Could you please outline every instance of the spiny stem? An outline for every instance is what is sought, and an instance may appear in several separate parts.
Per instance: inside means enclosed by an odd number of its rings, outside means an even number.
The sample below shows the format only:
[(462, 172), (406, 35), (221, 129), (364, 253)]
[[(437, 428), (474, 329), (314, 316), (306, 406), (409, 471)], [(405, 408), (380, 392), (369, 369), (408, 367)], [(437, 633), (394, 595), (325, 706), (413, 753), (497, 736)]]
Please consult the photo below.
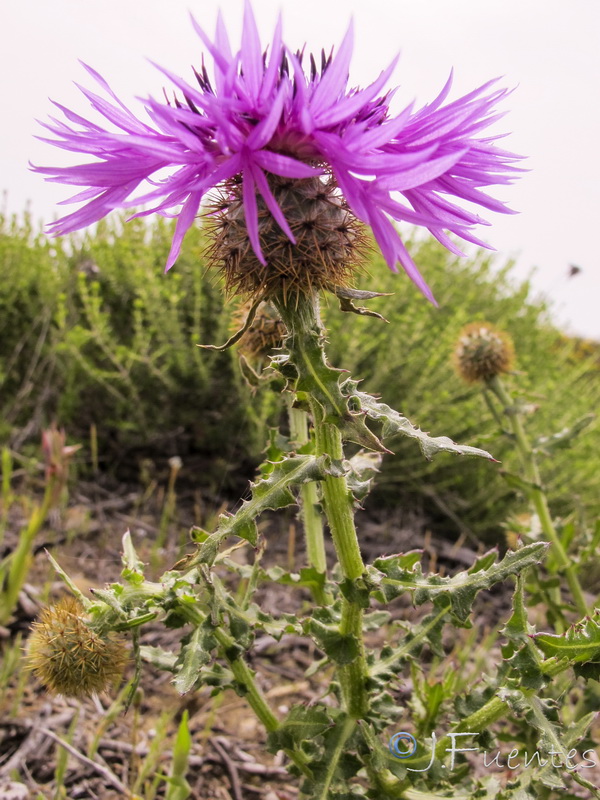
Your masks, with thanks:
[[(298, 296), (293, 306), (280, 300), (276, 304), (289, 332), (286, 342), (293, 366), (298, 372), (298, 387), (314, 387), (306, 390), (315, 429), (316, 455), (328, 455), (333, 462), (340, 463), (344, 457), (341, 431), (338, 426), (347, 412), (339, 391), (338, 376), (327, 364), (323, 346), (323, 332), (319, 316), (317, 296)], [(344, 578), (354, 583), (365, 571), (354, 523), (353, 497), (347, 485), (346, 476), (342, 475), (326, 475), (322, 483), (322, 490), (326, 516)], [(357, 639), (358, 655), (351, 663), (341, 666), (338, 673), (345, 708), (351, 717), (358, 720), (366, 715), (368, 708), (368, 697), (365, 684), (367, 672), (363, 638), (362, 609), (358, 602), (343, 597), (340, 633)], [(324, 418), (324, 407), (330, 408), (329, 417)]]
[(589, 612), (577, 574), (575, 566), (563, 546), (554, 526), (550, 513), (546, 496), (541, 484), (541, 478), (533, 449), (527, 437), (522, 421), (520, 413), (514, 409), (514, 402), (497, 375), (488, 381), (488, 385), (503, 405), (506, 415), (508, 419), (520, 459), (528, 480), (531, 485), (528, 491), (529, 497), (535, 509), (545, 536), (551, 541), (553, 549), (561, 569), (565, 574), (574, 601), (578, 611), (582, 616), (586, 616)]
[[(221, 646), (225, 657), (237, 681), (246, 691), (245, 698), (259, 720), (270, 734), (279, 728), (279, 721), (273, 712), (255, 679), (255, 675), (245, 662), (234, 639), (224, 629), (216, 627), (214, 631), (215, 638)], [(311, 778), (311, 773), (301, 753), (286, 748), (286, 754), (304, 775)]]
[(271, 709), (256, 682), (255, 677), (239, 653), (237, 646), (233, 638), (220, 628), (214, 628), (215, 637), (223, 649), (226, 658), (236, 679), (245, 689), (247, 693), (245, 697), (258, 718), (269, 733), (275, 731), (280, 726), (277, 718)]
[[(326, 513), (337, 554), (344, 576), (352, 580), (359, 578), (365, 571), (354, 524), (353, 498), (344, 475), (337, 477), (326, 474), (323, 484), (323, 491)], [(316, 427), (316, 445), (318, 454), (327, 454), (335, 461), (340, 461), (344, 458), (341, 434), (337, 427), (331, 424), (324, 423)], [(315, 401), (310, 400), (314, 415), (318, 413)]]
[[(313, 567), (319, 573), (326, 576), (327, 568), (322, 519), (317, 507), (319, 500), (317, 492), (317, 486), (315, 482), (309, 482), (301, 485), (300, 490), (300, 514), (304, 530), (308, 564)], [(288, 414), (290, 429), (290, 439), (301, 446), (309, 441), (308, 414), (300, 408), (293, 408), (291, 394), (288, 399)], [(331, 594), (320, 587), (314, 587), (313, 595), (316, 602), (323, 605), (333, 602)]]

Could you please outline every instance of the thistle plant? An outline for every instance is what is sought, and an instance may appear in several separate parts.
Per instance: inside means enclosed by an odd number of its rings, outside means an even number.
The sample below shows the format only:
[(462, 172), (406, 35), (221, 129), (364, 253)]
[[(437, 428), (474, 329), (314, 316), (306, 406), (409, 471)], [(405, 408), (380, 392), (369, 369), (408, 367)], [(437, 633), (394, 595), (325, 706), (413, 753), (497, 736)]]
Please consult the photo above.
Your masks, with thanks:
[[(47, 124), (58, 146), (97, 157), (94, 163), (65, 168), (35, 167), (51, 180), (85, 187), (73, 199), (83, 207), (52, 224), (52, 233), (66, 233), (96, 221), (112, 210), (144, 201), (152, 207), (137, 214), (176, 212), (177, 222), (167, 269), (175, 264), (183, 238), (204, 203), (210, 256), (228, 291), (250, 303), (245, 321), (223, 348), (250, 334), (264, 302), (277, 312), (282, 340), (269, 365), (284, 379), (291, 435), (273, 438), (248, 500), (233, 514), (223, 514), (215, 531), (191, 530), (195, 548), (155, 582), (146, 580), (143, 565), (126, 533), (121, 581), (96, 591), (87, 611), (106, 630), (132, 630), (137, 681), (143, 660), (171, 673), (178, 692), (232, 688), (243, 696), (265, 728), (271, 751), (284, 751), (306, 798), (428, 798), (453, 796), (461, 778), (472, 796), (532, 798), (527, 783), (501, 795), (499, 783), (429, 767), (421, 748), (412, 758), (387, 748), (385, 734), (403, 713), (390, 690), (408, 663), (425, 672), (424, 648), (443, 658), (442, 629), (468, 627), (476, 594), (512, 577), (517, 579), (515, 610), (505, 629), (505, 661), (476, 692), (443, 700), (452, 731), (431, 746), (441, 760), (456, 736), (467, 732), (482, 744), (495, 721), (522, 712), (542, 739), (560, 737), (534, 693), (573, 664), (595, 664), (600, 658), (600, 644), (582, 649), (581, 641), (599, 641), (596, 617), (569, 633), (567, 659), (551, 636), (534, 640), (523, 610), (521, 573), (542, 561), (548, 545), (537, 541), (499, 558), (495, 550), (479, 558), (468, 571), (449, 577), (423, 574), (420, 551), (383, 556), (365, 565), (355, 524), (355, 507), (369, 492), (386, 437), (401, 434), (416, 440), (426, 458), (443, 453), (493, 459), (486, 451), (423, 432), (401, 414), (360, 389), (357, 380), (328, 364), (319, 304), (323, 292), (338, 297), (342, 312), (375, 313), (354, 304), (378, 296), (355, 288), (370, 234), (394, 271), (399, 263), (428, 299), (434, 299), (392, 221), (406, 221), (423, 226), (455, 253), (457, 249), (447, 232), (480, 244), (473, 231), (484, 220), (460, 206), (462, 200), (504, 213), (509, 209), (483, 191), (484, 187), (507, 184), (517, 175), (516, 156), (497, 147), (493, 134), (481, 135), (496, 117), (496, 105), (508, 92), (489, 83), (449, 103), (450, 80), (432, 104), (391, 112), (392, 92), (384, 90), (396, 61), (365, 89), (347, 88), (353, 35), (351, 27), (336, 53), (315, 57), (289, 50), (282, 42), (280, 20), (268, 49), (263, 50), (249, 3), (245, 7), (241, 50), (233, 51), (220, 16), (213, 41), (193, 22), (214, 63), (212, 76), (202, 61), (194, 85), (161, 68), (176, 89), (172, 101), (146, 100), (149, 122), (140, 120), (116, 97), (100, 74), (86, 67), (110, 101), (84, 88), (83, 94), (110, 125), (93, 122), (59, 105), (67, 120)], [(294, 705), (283, 718), (269, 704), (247, 657), (259, 632), (281, 638), (286, 632), (311, 638), (323, 655), (310, 672), (326, 668), (333, 677), (326, 697), (307, 705)], [(261, 564), (263, 549), (256, 521), (263, 512), (301, 503), (309, 564), (297, 574)], [(273, 581), (312, 591), (313, 600), (305, 613), (269, 615), (259, 606), (257, 590)], [(388, 604), (405, 593), (428, 612), (415, 623), (392, 633), (385, 645), (372, 646), (366, 634), (389, 620)], [(183, 630), (179, 647), (171, 651), (139, 642), (144, 623), (157, 619)], [(254, 559), (243, 567), (231, 556), (239, 547), (254, 548)], [(324, 534), (332, 539), (337, 562), (326, 563)], [(587, 716), (569, 741), (582, 737), (592, 719)], [(152, 187), (142, 196), (132, 196), (145, 179)], [(231, 593), (231, 573), (245, 590)]]
[[(501, 430), (513, 443), (521, 469), (521, 475), (514, 475), (508, 472), (503, 473), (508, 482), (523, 493), (529, 500), (539, 521), (543, 536), (552, 543), (553, 561), (557, 571), (565, 576), (570, 592), (572, 602), (580, 616), (587, 616), (589, 609), (579, 579), (577, 566), (568, 552), (557, 530), (550, 511), (547, 494), (542, 482), (538, 460), (540, 455), (547, 454), (556, 446), (564, 446), (592, 420), (589, 415), (571, 428), (553, 437), (543, 437), (541, 441), (531, 442), (526, 432), (526, 416), (531, 406), (512, 396), (502, 379), (502, 375), (511, 371), (514, 365), (514, 345), (506, 333), (485, 322), (469, 324), (461, 333), (454, 354), (454, 362), (459, 373), (466, 381), (482, 384), (485, 399)], [(550, 617), (564, 621), (560, 588), (554, 586), (547, 597), (550, 602)]]

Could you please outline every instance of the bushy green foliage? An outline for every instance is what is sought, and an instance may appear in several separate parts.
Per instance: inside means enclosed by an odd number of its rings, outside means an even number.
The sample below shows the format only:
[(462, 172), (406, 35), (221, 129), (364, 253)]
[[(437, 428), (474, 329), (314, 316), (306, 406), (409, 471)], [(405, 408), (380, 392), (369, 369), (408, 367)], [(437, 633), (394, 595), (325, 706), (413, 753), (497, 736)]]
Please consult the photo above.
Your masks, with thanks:
[(256, 460), (264, 444), (265, 420), (274, 402), (265, 395), (250, 403), (249, 392), (240, 376), (234, 353), (210, 353), (197, 347), (198, 343), (221, 342), (227, 338), (230, 315), (215, 277), (205, 275), (201, 232), (193, 231), (176, 269), (167, 277), (162, 273), (172, 234), (172, 224), (160, 220), (149, 227), (141, 220), (125, 224), (120, 220), (100, 224), (95, 232), (78, 239), (50, 241), (43, 235), (34, 235), (28, 222), (23, 225), (3, 220), (0, 232), (0, 261), (3, 277), (0, 293), (0, 368), (3, 438), (9, 435), (11, 426), (26, 428), (32, 434), (54, 417), (75, 438), (87, 438), (91, 424), (97, 425), (101, 458), (112, 461), (132, 452), (184, 455), (191, 451), (228, 461), (228, 470), (242, 459)]
[[(190, 231), (177, 266), (165, 277), (163, 271), (173, 226), (167, 221), (102, 222), (93, 233), (74, 239), (51, 240), (34, 231), (28, 218), (0, 221), (0, 439), (22, 441), (55, 419), (76, 439), (86, 441), (91, 423), (97, 425), (101, 462), (132, 461), (132, 456), (199, 453), (220, 462), (218, 474), (233, 473), (241, 459), (258, 460), (269, 425), (277, 422), (277, 400), (261, 390), (252, 398), (240, 375), (236, 352), (214, 353), (197, 348), (198, 343), (221, 343), (228, 337), (232, 313), (214, 274), (206, 274), (201, 230)], [(325, 313), (331, 341), (330, 355), (334, 364), (363, 379), (362, 389), (380, 393), (383, 401), (396, 407), (425, 430), (490, 450), (510, 470), (513, 457), (476, 388), (463, 385), (449, 361), (460, 328), (470, 321), (486, 319), (511, 334), (516, 343), (519, 386), (527, 386), (538, 407), (527, 426), (532, 436), (558, 431), (598, 406), (600, 382), (596, 351), (583, 353), (578, 343), (557, 334), (542, 303), (530, 300), (529, 285), (511, 283), (509, 267), (498, 270), (487, 256), (456, 260), (435, 243), (415, 243), (411, 247), (441, 306), (431, 307), (403, 276), (395, 276), (374, 256), (369, 275), (359, 279), (360, 288), (394, 292), (393, 296), (369, 302), (391, 322), (341, 313), (333, 297)], [(384, 459), (376, 502), (392, 506), (416, 504), (451, 528), (482, 535), (498, 528), (517, 497), (499, 475), (499, 467), (476, 459), (453, 460), (448, 456), (424, 463), (416, 443), (400, 438), (390, 444), (400, 457)], [(592, 425), (570, 450), (558, 451), (541, 465), (558, 514), (564, 501), (579, 498), (582, 506), (600, 511), (594, 485), (598, 462), (600, 428)]]
[[(402, 437), (386, 443), (398, 456), (384, 459), (382, 472), (377, 481), (377, 502), (385, 501), (389, 506), (418, 504), (428, 513), (465, 532), (492, 534), (504, 522), (512, 506), (516, 511), (521, 501), (500, 476), (500, 469), (515, 470), (515, 457), (510, 443), (501, 436), (477, 385), (467, 386), (456, 374), (450, 360), (461, 328), (471, 321), (486, 320), (509, 333), (515, 342), (518, 382), (533, 410), (527, 428), (532, 437), (558, 432), (600, 406), (600, 371), (597, 366), (598, 348), (582, 354), (580, 342), (560, 335), (552, 323), (545, 303), (531, 298), (531, 285), (512, 281), (510, 264), (499, 270), (485, 252), (473, 259), (456, 259), (434, 242), (414, 242), (410, 249), (433, 290), (440, 307), (429, 305), (410, 282), (389, 272), (380, 259), (374, 259), (369, 276), (360, 281), (360, 288), (395, 293), (369, 303), (389, 321), (389, 326), (369, 316), (350, 318), (338, 311), (333, 301), (325, 314), (330, 340), (329, 353), (333, 363), (362, 378), (364, 390), (380, 394), (383, 401), (401, 410), (407, 417), (433, 435), (443, 433), (460, 442), (486, 448), (502, 463), (496, 466), (479, 459), (456, 460), (446, 455), (425, 463), (416, 444)], [(542, 461), (542, 473), (557, 514), (572, 510), (574, 500), (594, 516), (600, 511), (597, 482), (600, 429), (596, 422), (567, 448)]]

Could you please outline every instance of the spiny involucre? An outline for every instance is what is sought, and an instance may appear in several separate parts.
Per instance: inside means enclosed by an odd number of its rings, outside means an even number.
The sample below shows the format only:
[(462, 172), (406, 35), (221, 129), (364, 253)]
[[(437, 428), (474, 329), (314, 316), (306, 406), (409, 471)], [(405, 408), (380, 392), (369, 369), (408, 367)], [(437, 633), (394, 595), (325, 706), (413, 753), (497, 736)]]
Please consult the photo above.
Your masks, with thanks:
[(54, 606), (44, 609), (39, 620), (33, 624), (33, 632), (29, 639), (27, 651), (28, 665), (44, 686), (52, 693), (81, 698), (104, 691), (117, 681), (128, 658), (124, 645), (121, 640), (106, 632), (95, 630), (80, 601), (70, 595), (59, 600)]
[(514, 364), (514, 347), (510, 337), (487, 322), (474, 322), (464, 327), (460, 333), (453, 357), (455, 366), (459, 374), (465, 381), (470, 383), (490, 380), (499, 375), (510, 371)]

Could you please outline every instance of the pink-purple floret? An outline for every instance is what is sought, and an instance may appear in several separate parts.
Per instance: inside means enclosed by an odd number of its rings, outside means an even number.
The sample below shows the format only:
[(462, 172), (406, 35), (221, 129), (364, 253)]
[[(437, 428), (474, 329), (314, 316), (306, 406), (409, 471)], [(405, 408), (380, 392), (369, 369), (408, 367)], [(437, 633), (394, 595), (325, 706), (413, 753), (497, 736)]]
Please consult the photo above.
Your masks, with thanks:
[[(112, 124), (112, 130), (98, 125), (56, 103), (66, 119), (43, 123), (57, 138), (44, 140), (62, 148), (95, 156), (100, 161), (63, 168), (33, 167), (50, 181), (86, 187), (64, 203), (81, 202), (85, 205), (48, 226), (53, 234), (66, 234), (100, 220), (113, 209), (152, 204), (137, 216), (156, 212), (178, 218), (166, 269), (177, 260), (185, 233), (193, 223), (205, 193), (236, 174), (242, 178), (246, 227), (255, 254), (265, 264), (259, 241), (257, 191), (291, 241), (294, 236), (269, 187), (267, 173), (293, 178), (304, 178), (330, 170), (353, 213), (370, 227), (389, 267), (396, 272), (397, 262), (430, 300), (431, 292), (412, 260), (392, 220), (424, 226), (452, 253), (462, 254), (446, 233), (451, 232), (468, 241), (485, 246), (471, 231), (476, 224), (490, 224), (449, 200), (454, 197), (498, 212), (510, 213), (505, 205), (482, 191), (485, 186), (510, 183), (520, 170), (514, 164), (520, 158), (495, 146), (498, 136), (476, 137), (499, 117), (494, 106), (508, 93), (506, 89), (492, 89), (495, 80), (444, 106), (452, 77), (433, 102), (414, 112), (412, 104), (393, 117), (388, 109), (392, 93), (383, 90), (396, 64), (397, 58), (372, 84), (361, 90), (348, 88), (348, 73), (353, 45), (352, 25), (334, 56), (321, 57), (319, 67), (311, 55), (308, 71), (302, 53), (291, 53), (282, 42), (280, 18), (268, 51), (264, 54), (249, 1), (245, 6), (241, 50), (233, 52), (220, 14), (213, 43), (193, 19), (192, 24), (214, 60), (214, 76), (211, 82), (203, 62), (195, 87), (159, 66), (185, 100), (171, 103), (150, 98), (144, 103), (151, 124), (141, 121), (121, 102), (98, 72), (84, 65), (112, 102), (80, 86), (93, 108)], [(131, 196), (145, 180), (153, 188), (141, 195)]]

